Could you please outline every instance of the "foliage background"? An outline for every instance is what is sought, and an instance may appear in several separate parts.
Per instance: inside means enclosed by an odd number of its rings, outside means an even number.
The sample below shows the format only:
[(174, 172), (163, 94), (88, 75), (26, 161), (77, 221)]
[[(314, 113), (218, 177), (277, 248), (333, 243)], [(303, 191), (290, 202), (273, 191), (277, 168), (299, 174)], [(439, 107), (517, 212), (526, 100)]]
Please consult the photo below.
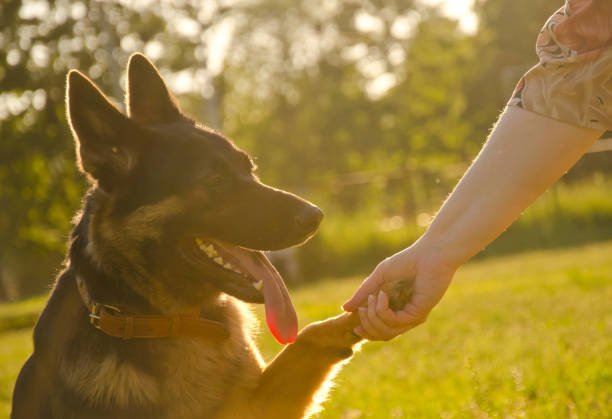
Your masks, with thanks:
[[(123, 98), (124, 68), (130, 54), (141, 50), (161, 68), (189, 114), (222, 130), (258, 159), (260, 176), (265, 182), (303, 194), (320, 205), (328, 213), (319, 235), (298, 252), (301, 277), (312, 279), (327, 275), (366, 272), (383, 257), (415, 240), (478, 150), (520, 75), (535, 62), (534, 39), (545, 19), (560, 6), (560, 0), (478, 0), (473, 4), (479, 23), (474, 33), (467, 33), (428, 1), (335, 0), (131, 1), (5, 0), (0, 5), (0, 242), (0, 298), (15, 299), (47, 288), (62, 256), (70, 224), (86, 184), (75, 168), (72, 140), (65, 121), (64, 96), (65, 73), (74, 67), (86, 73), (120, 104)], [(610, 152), (584, 157), (575, 169), (484, 255), (544, 246), (559, 246), (611, 237), (612, 207), (609, 191)]]
[[(327, 212), (318, 236), (293, 253), (299, 264), (297, 275), (305, 284), (292, 291), (302, 325), (334, 314), (364, 276), (381, 259), (416, 239), (479, 149), (521, 74), (536, 62), (533, 42), (545, 19), (562, 5), (562, 0), (475, 0), (473, 5), (479, 26), (467, 33), (429, 0), (114, 0), (3, 0), (0, 4), (0, 300), (22, 300), (0, 304), (0, 418), (8, 415), (14, 379), (31, 349), (31, 327), (46, 300), (41, 294), (49, 288), (63, 256), (72, 218), (87, 184), (75, 168), (73, 142), (66, 124), (64, 101), (65, 74), (73, 67), (86, 73), (119, 104), (123, 101), (124, 71), (130, 53), (142, 51), (158, 65), (189, 115), (222, 130), (258, 159), (262, 180), (307, 196)], [(586, 156), (475, 261), (460, 270), (448, 294), (426, 324), (392, 342), (368, 344), (338, 378), (338, 386), (321, 417), (566, 418), (611, 418), (610, 390), (612, 373), (610, 329), (612, 206), (611, 151)], [(280, 348), (264, 330), (259, 343), (267, 360)]]

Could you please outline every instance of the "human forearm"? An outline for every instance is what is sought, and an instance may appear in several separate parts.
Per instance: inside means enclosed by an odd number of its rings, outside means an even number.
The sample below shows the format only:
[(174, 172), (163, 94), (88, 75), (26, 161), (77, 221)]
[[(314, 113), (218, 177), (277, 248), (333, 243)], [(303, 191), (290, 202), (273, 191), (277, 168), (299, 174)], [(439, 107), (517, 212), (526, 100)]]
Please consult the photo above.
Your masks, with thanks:
[[(583, 2), (577, 9), (568, 3), (562, 11), (558, 11), (547, 21), (539, 35), (536, 46), (540, 62), (529, 70), (518, 83), (508, 102), (510, 106), (504, 113), (478, 157), (439, 211), (426, 232), (417, 242), (380, 262), (343, 306), (346, 310), (359, 313), (360, 325), (355, 332), (364, 338), (376, 340), (389, 340), (424, 322), (431, 311), (443, 297), (451, 282), (457, 268), (489, 244), (515, 220), (519, 214), (572, 166), (604, 130), (611, 130), (610, 93), (606, 84), (609, 80), (612, 51), (609, 47), (611, 22), (609, 0)], [(398, 279), (412, 280), (413, 285), (410, 301), (402, 310), (389, 309), (383, 285)], [(538, 115), (546, 115), (575, 125), (588, 126), (595, 129), (581, 128)]]
[(443, 259), (457, 266), (471, 258), (501, 234), (518, 216), (530, 204), (571, 167), (600, 135), (601, 131), (578, 127), (537, 115), (519, 108), (511, 107), (504, 112), (483, 149), (435, 217), (424, 236), (419, 240), (419, 244), (435, 249)]
[[(511, 107), (503, 113), (481, 152), (437, 214), (427, 231), (416, 243), (382, 261), (353, 295), (343, 306), (348, 311), (359, 311), (360, 326), (355, 332), (368, 339), (383, 340), (392, 338), (425, 321), (428, 314), (443, 296), (450, 283), (457, 268), (491, 242), (515, 220), (520, 213), (578, 160), (600, 135), (600, 131), (577, 127), (543, 117), (519, 108)], [(383, 284), (400, 279), (413, 280), (411, 300), (402, 310), (395, 311), (388, 309), (386, 296), (381, 292)], [(367, 300), (367, 308), (360, 308)]]

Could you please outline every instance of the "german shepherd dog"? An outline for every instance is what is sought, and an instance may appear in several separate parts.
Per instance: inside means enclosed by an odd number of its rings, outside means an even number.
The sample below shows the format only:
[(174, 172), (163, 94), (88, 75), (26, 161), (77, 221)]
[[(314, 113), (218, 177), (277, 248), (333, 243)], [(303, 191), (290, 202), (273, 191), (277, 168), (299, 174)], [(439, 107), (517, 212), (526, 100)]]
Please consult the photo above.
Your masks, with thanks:
[[(224, 136), (187, 118), (180, 110), (157, 70), (143, 55), (134, 54), (128, 62), (127, 116), (121, 113), (87, 77), (73, 70), (68, 73), (66, 98), (69, 123), (75, 139), (79, 166), (92, 183), (70, 239), (69, 255), (34, 331), (34, 351), (21, 370), (14, 390), (12, 418), (131, 418), (301, 418), (316, 409), (317, 392), (323, 392), (335, 366), (352, 355), (354, 345), (361, 339), (351, 332), (357, 321), (354, 315), (346, 314), (310, 325), (297, 334), (297, 318), (283, 280), (261, 251), (285, 248), (305, 242), (316, 230), (323, 216), (316, 206), (292, 194), (265, 185), (258, 180), (252, 159)], [(268, 328), (281, 343), (290, 343), (266, 366), (254, 343), (254, 321), (245, 303), (265, 303)]]

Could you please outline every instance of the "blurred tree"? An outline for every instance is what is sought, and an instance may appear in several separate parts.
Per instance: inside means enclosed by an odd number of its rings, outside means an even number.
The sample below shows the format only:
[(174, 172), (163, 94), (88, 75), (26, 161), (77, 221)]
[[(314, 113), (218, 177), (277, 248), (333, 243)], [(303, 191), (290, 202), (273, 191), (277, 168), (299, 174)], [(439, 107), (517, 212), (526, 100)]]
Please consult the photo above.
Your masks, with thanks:
[(236, 35), (225, 76), (226, 80), (236, 80), (225, 99), (226, 128), (240, 142), (244, 144), (266, 163), (262, 171), (264, 178), (285, 185), (310, 185), (316, 188), (328, 186), (329, 177), (345, 172), (380, 167), (372, 164), (378, 151), (383, 147), (380, 125), (380, 104), (376, 102), (395, 82), (395, 76), (404, 60), (408, 44), (405, 34), (397, 34), (398, 20), (408, 27), (407, 17), (414, 13), (414, 4), (410, 1), (382, 2), (344, 2), (324, 1), (276, 2), (268, 1), (250, 9), (248, 20), (237, 22)]
[(0, 186), (0, 266), (0, 283), (4, 283), (4, 294), (16, 294), (16, 279), (26, 277), (21, 288), (27, 291), (30, 284), (39, 289), (41, 281), (46, 284), (52, 279), (44, 275), (36, 281), (36, 268), (45, 272), (56, 260), (43, 265), (28, 263), (24, 258), (42, 252), (62, 253), (71, 219), (85, 186), (75, 167), (72, 140), (65, 121), (64, 96), (65, 75), (70, 68), (76, 68), (86, 73), (119, 103), (122, 99), (121, 79), (127, 59), (132, 52), (143, 51), (163, 67), (188, 71), (178, 75), (190, 82), (190, 89), (200, 96), (217, 74), (209, 70), (206, 40), (228, 10), (216, 2), (183, 1), (167, 2), (143, 1), (137, 3), (55, 0), (7, 0), (0, 3)]
[(472, 36), (461, 31), (457, 24), (420, 0), (206, 0), (139, 1), (5, 0), (0, 3), (0, 249), (0, 282), (5, 281), (4, 294), (16, 292), (11, 278), (24, 278), (23, 291), (50, 281), (50, 277), (34, 271), (49, 272), (54, 261), (46, 262), (42, 255), (61, 257), (71, 218), (85, 185), (75, 168), (72, 140), (65, 121), (64, 96), (65, 73), (72, 67), (85, 72), (119, 102), (122, 98), (123, 69), (131, 52), (142, 51), (157, 64), (192, 117), (222, 129), (260, 160), (262, 179), (309, 196), (339, 217), (367, 213), (372, 222), (396, 216), (428, 218), (426, 212), (439, 203), (486, 137), (488, 129), (524, 71), (536, 62), (533, 41), (546, 18), (561, 5), (562, 0), (475, 0), (480, 27)]
[[(465, 114), (466, 101), (464, 86), (470, 81), (466, 68), (474, 59), (471, 40), (459, 30), (456, 22), (440, 16), (435, 9), (421, 8), (411, 2), (385, 3), (385, 7), (365, 2), (350, 3), (353, 7), (336, 8), (340, 3), (327, 2), (267, 3), (254, 12), (255, 20), (238, 29), (236, 44), (241, 46), (229, 56), (229, 67), (225, 74), (226, 80), (237, 80), (225, 98), (226, 130), (264, 161), (262, 176), (272, 182), (292, 188), (308, 188), (327, 204), (354, 211), (368, 206), (402, 208), (401, 202), (414, 201), (413, 187), (421, 188), (428, 186), (409, 182), (408, 178), (428, 167), (439, 172), (442, 166), (465, 161), (475, 148), (465, 145), (471, 126)], [(388, 181), (399, 177), (405, 181), (392, 184)]]
[(466, 88), (468, 99), (468, 113), (476, 129), (474, 141), (481, 141), (510, 96), (516, 84), (525, 71), (537, 63), (538, 58), (535, 52), (535, 44), (536, 38), (548, 17), (563, 5), (563, 0), (475, 0), (474, 9), (479, 19), (479, 28), (473, 40), (477, 55), (469, 70), (472, 75), (471, 82)]

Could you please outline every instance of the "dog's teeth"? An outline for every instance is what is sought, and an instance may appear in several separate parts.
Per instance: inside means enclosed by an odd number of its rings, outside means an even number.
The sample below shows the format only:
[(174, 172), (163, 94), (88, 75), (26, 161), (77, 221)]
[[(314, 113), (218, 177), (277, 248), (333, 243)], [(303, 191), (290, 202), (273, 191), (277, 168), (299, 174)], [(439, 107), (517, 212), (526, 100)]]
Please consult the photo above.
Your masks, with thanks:
[(208, 257), (213, 258), (218, 255), (216, 251), (212, 245), (207, 245), (209, 246), (204, 246), (204, 251)]
[(256, 282), (253, 282), (253, 287), (259, 291), (263, 288), (263, 280), (260, 280)]
[(223, 265), (224, 268), (229, 270), (233, 272), (238, 274), (242, 274), (242, 272), (237, 268), (232, 265), (230, 264), (232, 263), (225, 263), (227, 264)]
[(216, 257), (218, 254), (216, 250), (212, 244), (208, 244), (210, 245), (205, 245), (203, 249), (207, 255), (208, 256), (212, 258)]
[(223, 259), (221, 257), (217, 257), (213, 259), (214, 262), (220, 265), (223, 265), (224, 263)]

